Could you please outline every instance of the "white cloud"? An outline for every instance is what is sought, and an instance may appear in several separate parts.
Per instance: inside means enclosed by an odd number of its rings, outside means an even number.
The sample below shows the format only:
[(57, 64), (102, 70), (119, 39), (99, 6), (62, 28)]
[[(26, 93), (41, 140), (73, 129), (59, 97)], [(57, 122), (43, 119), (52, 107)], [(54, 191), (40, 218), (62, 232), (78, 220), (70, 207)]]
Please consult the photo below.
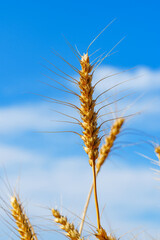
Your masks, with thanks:
[(110, 75), (115, 75), (108, 78), (107, 78), (97, 85), (102, 90), (106, 89), (111, 86), (113, 86), (118, 83), (128, 80), (130, 80), (129, 81), (117, 87), (118, 91), (119, 90), (125, 87), (130, 87), (134, 90), (143, 92), (148, 91), (160, 89), (160, 70), (152, 70), (146, 67), (139, 66), (134, 69), (130, 70), (126, 70), (118, 68), (107, 66), (103, 66), (96, 71), (94, 75), (95, 82), (100, 79)]
[(57, 129), (57, 125), (61, 127), (65, 125), (65, 126), (69, 126), (67, 124), (59, 122), (59, 123), (53, 121), (56, 119), (60, 120), (64, 120), (64, 117), (61, 115), (52, 111), (52, 108), (63, 113), (64, 112), (64, 108), (55, 106), (51, 105), (44, 104), (38, 103), (40, 104), (29, 104), (8, 106), (6, 107), (0, 108), (0, 133), (3, 134), (17, 134), (21, 132), (32, 131), (40, 131), (55, 130), (55, 126)]
[(27, 162), (27, 164), (32, 162), (32, 164), (37, 162), (38, 160), (39, 164), (40, 164), (43, 158), (41, 155), (36, 153), (37, 152), (26, 150), (28, 149), (18, 147), (18, 146), (0, 144), (0, 164), (3, 166), (7, 166), (7, 167), (11, 165), (12, 166), (16, 164), (22, 164), (20, 163), (26, 164)]

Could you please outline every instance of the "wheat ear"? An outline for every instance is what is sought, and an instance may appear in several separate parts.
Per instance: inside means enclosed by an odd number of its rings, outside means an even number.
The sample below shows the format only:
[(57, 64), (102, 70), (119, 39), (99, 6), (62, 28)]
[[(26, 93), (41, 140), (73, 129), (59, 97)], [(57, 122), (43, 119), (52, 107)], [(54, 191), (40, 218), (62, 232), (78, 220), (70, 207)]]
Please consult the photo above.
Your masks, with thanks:
[(66, 232), (66, 234), (64, 234), (72, 240), (80, 240), (83, 238), (80, 238), (80, 235), (77, 229), (76, 230), (73, 223), (69, 223), (67, 219), (67, 217), (62, 216), (59, 212), (59, 211), (52, 208), (52, 213), (55, 218), (54, 220), (55, 222), (60, 224), (60, 228)]
[(97, 114), (98, 114), (95, 110), (95, 100), (93, 100), (93, 96), (94, 88), (92, 85), (92, 67), (89, 60), (88, 52), (82, 56), (80, 61), (81, 67), (81, 71), (79, 71), (80, 77), (80, 79), (78, 83), (79, 84), (80, 92), (80, 102), (81, 104), (80, 113), (82, 121), (81, 125), (82, 125), (83, 130), (84, 128), (83, 134), (81, 137), (84, 142), (85, 146), (84, 149), (87, 154), (88, 154), (89, 160), (89, 164), (91, 165), (93, 174), (94, 195), (95, 201), (96, 210), (97, 218), (97, 225), (99, 230), (100, 228), (100, 219), (98, 201), (97, 193), (96, 178), (95, 162), (98, 156), (98, 151), (100, 142), (100, 138), (98, 136), (99, 131), (99, 127), (97, 127)]
[[(97, 176), (99, 172), (101, 168), (101, 167), (107, 158), (117, 137), (118, 133), (119, 134), (122, 127), (124, 123), (125, 119), (123, 118), (118, 118), (113, 124), (111, 128), (110, 134), (106, 137), (105, 142), (102, 146), (100, 150), (100, 152), (99, 156), (97, 160), (96, 169), (96, 174)], [(86, 203), (84, 209), (81, 223), (79, 231), (80, 233), (81, 234), (83, 227), (84, 222), (86, 214), (90, 200), (93, 189), (93, 183), (92, 185), (89, 192)]]
[(160, 162), (160, 146), (156, 146), (158, 147), (155, 147), (155, 151)]
[(96, 238), (100, 240), (116, 240), (113, 236), (109, 235), (108, 236), (106, 232), (101, 226), (101, 230), (100, 228), (97, 233), (95, 235)]
[(29, 220), (24, 211), (24, 209), (19, 199), (18, 199), (14, 196), (12, 197), (10, 202), (12, 207), (11, 211), (12, 215), (15, 220), (16, 224), (18, 227), (18, 229), (17, 229), (20, 235), (22, 240), (37, 240), (37, 237), (31, 224)]
[(80, 137), (83, 139), (85, 145), (84, 149), (87, 154), (88, 154), (89, 160), (90, 165), (92, 166), (93, 162), (95, 162), (98, 156), (98, 150), (100, 142), (100, 138), (98, 137), (99, 129), (97, 126), (97, 113), (94, 108), (95, 108), (95, 100), (93, 100), (93, 95), (94, 89), (92, 86), (92, 75), (91, 70), (92, 72), (92, 66), (90, 65), (88, 53), (85, 53), (81, 58), (80, 65), (81, 63), (81, 71), (79, 71), (80, 75), (79, 86), (81, 95), (80, 96), (80, 100), (81, 106), (80, 111), (82, 122), (82, 126), (84, 130), (83, 132), (83, 136)]
[(98, 174), (101, 168), (101, 167), (107, 158), (117, 137), (118, 133), (119, 134), (122, 127), (124, 123), (125, 119), (124, 118), (120, 118), (116, 120), (113, 124), (111, 128), (110, 134), (105, 138), (105, 144), (101, 147), (99, 156), (97, 160), (96, 166), (96, 170), (97, 174)]

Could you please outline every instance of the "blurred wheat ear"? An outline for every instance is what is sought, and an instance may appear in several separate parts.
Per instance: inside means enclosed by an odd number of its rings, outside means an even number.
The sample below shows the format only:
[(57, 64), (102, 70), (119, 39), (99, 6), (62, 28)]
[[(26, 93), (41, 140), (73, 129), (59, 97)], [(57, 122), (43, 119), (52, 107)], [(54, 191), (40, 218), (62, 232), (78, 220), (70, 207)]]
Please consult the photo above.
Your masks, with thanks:
[(160, 146), (156, 146), (155, 149), (155, 153), (156, 153), (159, 160), (159, 165), (160, 163)]
[(11, 199), (11, 204), (12, 208), (11, 211), (13, 217), (18, 228), (17, 230), (19, 233), (21, 237), (21, 239), (26, 240), (38, 240), (37, 237), (36, 233), (35, 233), (33, 228), (29, 220), (20, 201), (16, 196), (12, 196)]

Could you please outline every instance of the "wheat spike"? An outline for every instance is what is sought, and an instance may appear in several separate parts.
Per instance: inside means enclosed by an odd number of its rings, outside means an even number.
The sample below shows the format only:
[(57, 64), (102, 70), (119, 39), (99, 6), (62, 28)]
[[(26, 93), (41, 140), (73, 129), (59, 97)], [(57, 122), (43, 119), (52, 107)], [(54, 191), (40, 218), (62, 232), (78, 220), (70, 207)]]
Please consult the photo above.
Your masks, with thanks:
[(55, 218), (54, 220), (55, 222), (60, 224), (60, 228), (66, 232), (66, 234), (64, 234), (72, 240), (82, 240), (82, 238), (80, 238), (80, 235), (77, 229), (76, 230), (73, 223), (69, 223), (67, 219), (67, 217), (62, 216), (59, 212), (59, 211), (52, 208), (52, 213)]
[(98, 156), (98, 150), (100, 142), (100, 138), (98, 137), (99, 129), (97, 126), (97, 113), (94, 108), (95, 108), (95, 100), (93, 100), (93, 95), (94, 89), (92, 86), (92, 75), (91, 70), (92, 72), (92, 67), (90, 63), (88, 53), (85, 53), (81, 58), (80, 65), (81, 63), (81, 71), (79, 71), (80, 75), (79, 85), (81, 96), (80, 94), (80, 98), (81, 106), (80, 111), (82, 122), (82, 126), (84, 130), (83, 132), (83, 136), (81, 136), (82, 140), (83, 140), (85, 145), (84, 149), (87, 154), (88, 154), (89, 160), (90, 165), (92, 166), (93, 162), (95, 162)]
[(10, 202), (12, 207), (11, 211), (12, 215), (15, 220), (16, 224), (18, 227), (18, 229), (17, 229), (21, 237), (20, 239), (23, 240), (37, 240), (37, 237), (31, 224), (28, 218), (25, 213), (22, 205), (18, 199), (14, 196), (12, 197)]
[(108, 156), (110, 152), (115, 140), (121, 129), (123, 124), (124, 124), (125, 119), (124, 118), (120, 118), (118, 119), (114, 122), (114, 123), (111, 128), (110, 134), (106, 137), (105, 142), (105, 144), (101, 147), (99, 156), (97, 160), (96, 167), (97, 174), (99, 172), (101, 167)]

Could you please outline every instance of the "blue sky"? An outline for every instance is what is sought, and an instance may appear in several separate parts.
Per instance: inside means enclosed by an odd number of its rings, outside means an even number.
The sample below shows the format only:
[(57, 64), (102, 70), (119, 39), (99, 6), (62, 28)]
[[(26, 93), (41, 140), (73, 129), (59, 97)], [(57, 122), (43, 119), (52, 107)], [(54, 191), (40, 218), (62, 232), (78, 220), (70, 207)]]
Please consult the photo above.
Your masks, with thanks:
[[(55, 109), (68, 114), (76, 114), (63, 106), (46, 103), (37, 93), (60, 99), (66, 99), (77, 104), (77, 100), (66, 94), (43, 84), (38, 81), (42, 81), (52, 84), (43, 74), (66, 83), (41, 65), (50, 66), (43, 58), (47, 59), (68, 74), (74, 77), (79, 77), (63, 61), (53, 54), (52, 49), (54, 49), (75, 66), (79, 67), (77, 60), (67, 45), (63, 36), (75, 47), (75, 43), (81, 53), (85, 52), (89, 44), (100, 31), (111, 21), (116, 18), (115, 22), (97, 39), (90, 49), (90, 53), (100, 48), (100, 54), (111, 49), (121, 38), (126, 37), (115, 49), (116, 53), (105, 60), (95, 74), (94, 81), (109, 74), (134, 67), (136, 68), (109, 80), (98, 86), (96, 94), (113, 85), (124, 80), (133, 79), (124, 85), (124, 89), (130, 88), (129, 93), (133, 91), (134, 95), (127, 98), (117, 104), (119, 110), (131, 104), (131, 106), (126, 115), (141, 111), (141, 114), (129, 119), (124, 127), (124, 133), (117, 141), (117, 148), (109, 158), (108, 165), (106, 164), (99, 180), (101, 207), (107, 205), (103, 218), (107, 218), (106, 226), (111, 225), (112, 229), (120, 229), (121, 234), (138, 227), (145, 229), (156, 235), (158, 231), (160, 211), (159, 201), (160, 197), (159, 182), (154, 180), (154, 174), (150, 168), (154, 166), (145, 158), (137, 154), (137, 152), (156, 159), (152, 146), (148, 144), (150, 139), (158, 144), (160, 133), (160, 113), (159, 109), (160, 101), (160, 65), (159, 61), (160, 51), (160, 34), (159, 30), (160, 18), (159, 11), (160, 5), (158, 1), (147, 2), (143, 1), (77, 1), (47, 1), (5, 1), (0, 3), (0, 86), (0, 139), (1, 165), (6, 168), (10, 181), (14, 184), (19, 174), (21, 175), (20, 191), (23, 198), (32, 202), (28, 206), (35, 214), (39, 214), (39, 210), (34, 209), (35, 204), (48, 205), (61, 205), (61, 194), (64, 206), (77, 214), (81, 213), (91, 180), (91, 174), (86, 155), (82, 149), (82, 143), (76, 135), (70, 134), (55, 134), (37, 133), (37, 131), (76, 130), (76, 126), (50, 121), (54, 120), (65, 120), (62, 116), (55, 113), (49, 109)], [(145, 143), (128, 148), (120, 148), (119, 146), (138, 142)], [(142, 131), (137, 134), (136, 130), (129, 133), (129, 129), (137, 129)], [(123, 84), (117, 91), (123, 91)], [(63, 185), (65, 180), (69, 189)], [(117, 105), (112, 105), (113, 111)], [(92, 216), (91, 210), (88, 215)], [(116, 90), (111, 93), (116, 94)], [(1, 172), (3, 176), (3, 167)]]

